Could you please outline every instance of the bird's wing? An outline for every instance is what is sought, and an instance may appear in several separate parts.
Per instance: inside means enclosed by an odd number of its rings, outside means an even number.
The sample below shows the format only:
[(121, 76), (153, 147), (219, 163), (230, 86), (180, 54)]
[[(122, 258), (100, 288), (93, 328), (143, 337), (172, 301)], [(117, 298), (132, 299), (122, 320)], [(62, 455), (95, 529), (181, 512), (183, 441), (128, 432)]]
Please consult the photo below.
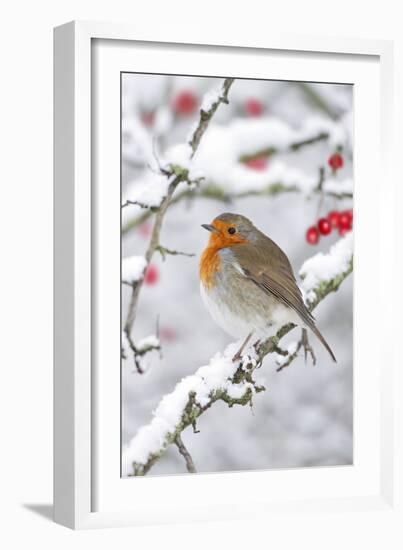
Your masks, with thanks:
[(314, 318), (305, 305), (299, 288), (296, 282), (290, 262), (284, 252), (269, 238), (262, 234), (257, 244), (241, 244), (231, 247), (238, 265), (242, 274), (254, 283), (264, 292), (276, 297), (280, 302), (294, 310), (305, 324), (313, 331), (325, 347), (334, 361), (337, 362), (332, 350), (316, 326)]
[(244, 276), (249, 279), (255, 284), (264, 292), (276, 297), (280, 302), (296, 311), (300, 318), (310, 327), (314, 326), (314, 318), (305, 306), (301, 292), (296, 282), (291, 265), (287, 257), (281, 249), (271, 240), (266, 237), (268, 241), (270, 252), (266, 252), (267, 246), (262, 247), (254, 244), (245, 244), (233, 246), (232, 248), (235, 258), (241, 269)]

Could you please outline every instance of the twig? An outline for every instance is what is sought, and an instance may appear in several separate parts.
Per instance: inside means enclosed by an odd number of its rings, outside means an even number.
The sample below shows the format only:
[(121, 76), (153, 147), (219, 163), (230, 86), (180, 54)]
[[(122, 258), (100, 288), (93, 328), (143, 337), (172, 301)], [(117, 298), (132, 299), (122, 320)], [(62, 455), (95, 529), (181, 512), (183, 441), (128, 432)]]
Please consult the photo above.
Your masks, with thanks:
[(151, 211), (152, 212), (156, 210), (156, 207), (149, 207), (151, 206), (147, 204), (139, 201), (126, 200), (126, 202), (122, 204), (122, 208), (124, 208), (128, 206), (129, 205), (135, 205), (141, 207), (142, 209), (146, 209)]
[(200, 109), (200, 116), (198, 124), (189, 142), (192, 149), (192, 153), (191, 157), (193, 157), (200, 143), (202, 137), (206, 130), (211, 119), (215, 113), (220, 104), (221, 103), (228, 104), (228, 95), (230, 88), (234, 82), (234, 78), (226, 78), (224, 81), (221, 95), (215, 100), (207, 111)]
[[(317, 143), (318, 142), (326, 140), (329, 138), (329, 134), (325, 132), (320, 132), (319, 134), (310, 138), (295, 142), (290, 144), (284, 152), (291, 152), (296, 151), (305, 146)], [(254, 153), (242, 155), (239, 160), (245, 163), (263, 157), (269, 157), (281, 151), (278, 148), (271, 146), (254, 152)]]
[[(271, 197), (283, 193), (292, 193), (301, 192), (301, 189), (296, 186), (285, 185), (281, 182), (277, 182), (260, 189), (256, 190), (243, 191), (235, 193), (229, 192), (218, 185), (212, 183), (201, 187), (195, 190), (191, 190), (187, 189), (176, 194), (172, 199), (171, 204), (175, 204), (183, 200), (190, 199), (202, 198), (219, 201), (228, 204), (238, 199), (253, 196)], [(149, 211), (145, 211), (137, 217), (127, 223), (122, 229), (122, 233), (124, 234), (146, 221), (153, 213)], [(353, 194), (348, 192), (336, 193), (332, 191), (323, 190), (322, 192), (325, 196), (335, 198), (340, 200), (345, 199), (351, 199)], [(318, 189), (314, 188), (313, 193), (319, 193)]]
[[(159, 207), (155, 209), (155, 220), (149, 244), (145, 256), (145, 258), (148, 266), (153, 255), (160, 245), (159, 239), (163, 221), (167, 210), (171, 203), (175, 191), (180, 182), (188, 180), (188, 171), (178, 167), (172, 166), (170, 172), (163, 172), (170, 180), (166, 196), (163, 199)], [(212, 117), (221, 103), (228, 103), (228, 93), (234, 79), (224, 79), (222, 94), (211, 106), (207, 111), (201, 110), (199, 122), (189, 142), (192, 150), (192, 157), (196, 151)], [(132, 284), (132, 291), (126, 321), (124, 327), (124, 331), (129, 342), (131, 342), (131, 332), (135, 321), (138, 298), (143, 282), (143, 278)]]
[(194, 257), (195, 255), (194, 253), (190, 253), (169, 249), (161, 245), (156, 246), (156, 251), (158, 251), (161, 255), (164, 262), (166, 258), (166, 255), (179, 255), (189, 257)]
[(316, 107), (323, 111), (327, 115), (334, 120), (337, 119), (338, 114), (333, 107), (321, 97), (314, 88), (308, 83), (298, 82), (297, 85), (301, 90), (309, 101)]
[[(158, 345), (151, 344), (144, 346), (140, 348), (136, 346), (131, 336), (126, 334), (129, 346), (133, 353), (134, 362), (136, 369), (139, 374), (143, 374), (144, 372), (141, 359), (147, 354), (153, 351), (159, 351), (161, 356), (161, 347), (158, 340)], [(127, 359), (126, 355), (122, 347), (122, 358)], [(158, 338), (158, 332), (156, 337)], [(157, 327), (158, 330), (158, 324)]]
[(184, 457), (186, 464), (187, 471), (190, 473), (197, 473), (193, 460), (190, 454), (184, 444), (179, 434), (178, 434), (175, 440), (175, 443), (181, 455)]

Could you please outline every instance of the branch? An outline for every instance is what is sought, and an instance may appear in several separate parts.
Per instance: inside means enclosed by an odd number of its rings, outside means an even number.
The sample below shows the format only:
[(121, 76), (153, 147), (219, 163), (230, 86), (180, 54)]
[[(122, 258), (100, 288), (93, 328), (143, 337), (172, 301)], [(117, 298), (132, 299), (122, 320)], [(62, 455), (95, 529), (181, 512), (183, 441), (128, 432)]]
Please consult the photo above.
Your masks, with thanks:
[(189, 473), (196, 473), (197, 471), (194, 464), (193, 460), (190, 454), (186, 448), (179, 434), (178, 434), (175, 440), (175, 444), (176, 444), (181, 455), (184, 457), (186, 464), (187, 469)]
[[(238, 199), (252, 196), (273, 197), (283, 193), (304, 193), (303, 188), (297, 185), (291, 185), (278, 181), (256, 189), (251, 189), (238, 192), (230, 192), (225, 187), (212, 183), (206, 184), (192, 190), (186, 189), (175, 195), (171, 202), (172, 206), (184, 200), (194, 200), (198, 198), (203, 198), (217, 201), (229, 204)], [(353, 193), (349, 191), (343, 190), (338, 191), (334, 184), (331, 189), (326, 190), (326, 182), (323, 189), (315, 188), (311, 192), (340, 200), (345, 199), (352, 199)], [(147, 210), (137, 217), (127, 222), (122, 229), (122, 233), (124, 234), (145, 222), (154, 212)], [(340, 189), (343, 189), (341, 180), (339, 184)]]
[[(261, 366), (265, 357), (272, 353), (279, 353), (279, 341), (296, 326), (291, 323), (280, 328), (275, 335), (253, 345), (242, 358), (240, 362), (233, 362), (232, 358), (239, 343), (230, 344), (223, 353), (217, 353), (206, 366), (200, 367), (195, 374), (184, 378), (176, 386), (172, 393), (165, 395), (154, 413), (154, 417), (151, 423), (141, 428), (123, 453), (123, 470), (129, 475), (141, 476), (146, 474), (161, 457), (167, 449), (187, 427), (192, 426), (195, 432), (197, 419), (217, 401), (224, 401), (230, 407), (237, 405), (252, 405), (253, 396), (265, 390), (253, 377), (254, 371)], [(299, 272), (303, 280), (302, 286), (306, 296), (307, 307), (311, 311), (329, 294), (337, 290), (353, 269), (353, 243), (352, 234), (341, 239), (333, 246), (328, 254), (319, 253), (305, 262)]]
[(179, 255), (189, 257), (194, 257), (195, 255), (194, 253), (190, 253), (169, 249), (161, 245), (156, 246), (156, 250), (160, 253), (163, 260), (164, 262), (166, 258), (166, 255)]
[(307, 359), (308, 352), (311, 356), (313, 365), (317, 364), (316, 363), (316, 357), (313, 349), (310, 344), (308, 339), (307, 330), (303, 327), (301, 337), (297, 344), (294, 342), (289, 346), (287, 351), (277, 348), (276, 353), (281, 356), (276, 361), (279, 366), (276, 370), (279, 372), (290, 365), (293, 361), (298, 355), (301, 348), (304, 348), (305, 363)]
[[(149, 353), (154, 351), (158, 351), (161, 357), (161, 347), (158, 335), (156, 336), (152, 335), (143, 339), (136, 345), (131, 337), (126, 335), (128, 347), (133, 353), (133, 357), (136, 370), (139, 374), (143, 374), (146, 370), (144, 363), (144, 359)], [(126, 359), (127, 358), (124, 347), (122, 347), (122, 358)]]
[[(305, 146), (317, 143), (318, 142), (326, 140), (329, 138), (329, 133), (325, 132), (321, 132), (314, 136), (309, 138), (294, 142), (288, 145), (288, 149), (282, 149), (281, 152), (292, 152), (296, 151)], [(274, 146), (270, 146), (256, 151), (250, 154), (245, 154), (241, 156), (239, 160), (244, 163), (264, 157), (268, 157), (278, 153), (280, 150)]]
[[(167, 210), (171, 203), (173, 195), (180, 182), (188, 181), (188, 170), (175, 166), (171, 166), (171, 171), (162, 170), (162, 174), (168, 178), (169, 184), (166, 193), (159, 206), (155, 208), (155, 220), (152, 233), (148, 247), (145, 255), (146, 265), (150, 265), (149, 264), (153, 255), (161, 247), (159, 240), (163, 221)], [(220, 103), (228, 103), (228, 93), (234, 79), (225, 79), (222, 88), (222, 93), (216, 100), (211, 102), (209, 108), (205, 110), (201, 109), (199, 122), (191, 137), (189, 144), (192, 150), (191, 157), (194, 155), (207, 128)], [(143, 283), (144, 276), (132, 283), (132, 291), (126, 321), (124, 327), (124, 332), (131, 343), (131, 332), (135, 321), (137, 305), (140, 291)]]
[(201, 139), (217, 109), (221, 103), (228, 104), (228, 96), (229, 90), (235, 80), (232, 78), (225, 78), (222, 89), (218, 95), (210, 101), (210, 103), (206, 108), (203, 104), (200, 110), (200, 116), (198, 124), (189, 141), (192, 151), (191, 159), (193, 157), (200, 143)]
[(134, 205), (138, 206), (143, 209), (148, 209), (152, 212), (155, 211), (155, 207), (150, 206), (150, 205), (139, 201), (127, 200), (126, 201), (126, 202), (122, 204), (122, 208), (124, 208), (129, 205)]

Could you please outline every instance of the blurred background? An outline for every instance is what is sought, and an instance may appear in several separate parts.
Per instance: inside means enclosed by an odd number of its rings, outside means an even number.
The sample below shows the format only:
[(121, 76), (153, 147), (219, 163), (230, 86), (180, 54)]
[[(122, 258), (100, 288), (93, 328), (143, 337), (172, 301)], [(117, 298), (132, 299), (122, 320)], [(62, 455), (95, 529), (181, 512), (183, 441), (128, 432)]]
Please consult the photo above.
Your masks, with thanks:
[[(321, 251), (326, 252), (340, 236), (336, 229), (315, 244), (307, 235), (307, 230), (330, 211), (352, 209), (352, 198), (338, 199), (315, 193), (280, 193), (275, 196), (248, 194), (247, 182), (270, 177), (270, 171), (282, 167), (299, 170), (309, 179), (317, 179), (322, 167), (327, 177), (342, 182), (352, 177), (352, 125), (353, 91), (351, 86), (343, 85), (244, 80), (237, 79), (230, 90), (228, 106), (220, 106), (203, 140), (218, 128), (232, 128), (233, 122), (279, 121), (297, 130), (310, 121), (319, 119), (339, 124), (343, 130), (342, 147), (331, 140), (322, 140), (293, 151), (281, 151), (274, 155), (243, 163), (240, 175), (245, 174), (244, 196), (228, 202), (215, 198), (199, 196), (204, 183), (189, 197), (171, 206), (166, 214), (160, 240), (165, 247), (195, 254), (194, 257), (168, 256), (165, 261), (156, 253), (141, 290), (133, 336), (135, 341), (154, 333), (158, 324), (163, 358), (156, 353), (149, 354), (147, 370), (144, 374), (136, 373), (131, 356), (122, 362), (122, 445), (127, 444), (141, 426), (149, 422), (162, 396), (171, 391), (180, 379), (193, 373), (217, 351), (223, 349), (232, 340), (211, 319), (199, 297), (198, 258), (209, 236), (200, 226), (225, 211), (238, 212), (250, 218), (286, 252), (297, 274), (304, 260)], [(314, 336), (309, 339), (317, 357), (317, 364), (305, 363), (302, 353), (287, 369), (277, 373), (274, 358), (268, 355), (256, 378), (268, 389), (255, 397), (253, 411), (248, 407), (229, 407), (220, 401), (198, 419), (199, 434), (188, 429), (181, 435), (199, 472), (340, 465), (351, 464), (353, 459), (352, 291), (353, 277), (349, 276), (337, 293), (329, 295), (314, 311), (318, 326), (335, 352), (338, 362), (335, 366)], [(222, 79), (134, 74), (122, 74), (122, 201), (130, 197), (130, 191), (145, 182), (171, 147), (185, 142), (195, 124), (204, 95), (221, 83)], [(154, 218), (135, 205), (122, 209), (122, 257), (145, 254)], [(186, 473), (185, 464), (176, 447), (172, 445), (148, 475)], [(122, 322), (126, 318), (130, 289), (122, 285)], [(335, 167), (334, 154), (342, 156), (342, 166)], [(219, 164), (221, 146), (218, 141), (215, 162)], [(289, 342), (300, 336), (294, 330), (288, 337)], [(224, 159), (226, 143), (222, 143)]]

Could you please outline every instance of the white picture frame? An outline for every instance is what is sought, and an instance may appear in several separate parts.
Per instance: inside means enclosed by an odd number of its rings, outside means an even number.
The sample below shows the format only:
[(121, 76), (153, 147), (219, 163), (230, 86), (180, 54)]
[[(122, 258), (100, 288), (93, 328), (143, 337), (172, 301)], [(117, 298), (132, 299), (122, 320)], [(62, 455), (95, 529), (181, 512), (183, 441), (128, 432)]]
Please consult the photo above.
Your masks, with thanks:
[[(393, 229), (388, 213), (394, 209), (394, 189), (391, 174), (392, 129), (392, 43), (387, 41), (287, 35), (255, 36), (253, 41), (230, 35), (215, 37), (203, 28), (199, 37), (187, 35), (186, 29), (156, 37), (142, 27), (106, 23), (72, 22), (55, 29), (54, 45), (55, 125), (55, 312), (54, 429), (54, 505), (55, 521), (72, 528), (82, 528), (255, 517), (301, 510), (378, 509), (393, 506), (393, 383), (392, 371), (397, 359), (393, 346), (381, 351), (365, 310), (368, 291), (374, 296), (373, 311), (382, 317), (390, 311), (386, 290), (392, 285), (394, 274), (384, 266), (391, 265), (394, 250)], [(272, 78), (280, 78), (285, 58), (295, 56), (313, 61), (310, 71), (301, 63), (299, 79), (329, 81), (329, 74), (347, 70), (361, 95), (378, 106), (373, 118), (376, 137), (364, 134), (364, 110), (357, 114), (356, 129), (363, 134), (356, 138), (355, 180), (367, 182), (366, 188), (358, 184), (355, 190), (358, 217), (355, 243), (358, 253), (355, 271), (356, 286), (354, 311), (357, 322), (355, 329), (355, 385), (365, 381), (365, 391), (355, 403), (355, 422), (359, 427), (354, 466), (338, 469), (317, 469), (282, 472), (252, 472), (162, 477), (133, 480), (118, 480), (117, 464), (118, 442), (116, 407), (116, 378), (97, 377), (93, 359), (96, 354), (94, 338), (94, 311), (101, 320), (105, 311), (98, 305), (99, 291), (93, 283), (94, 273), (99, 267), (95, 252), (99, 229), (96, 219), (113, 197), (106, 196), (94, 202), (94, 173), (100, 173), (92, 158), (94, 145), (116, 121), (107, 119), (95, 137), (92, 126), (97, 107), (93, 103), (94, 85), (104, 82), (105, 102), (116, 93), (106, 85), (112, 79), (96, 80), (94, 56), (104, 64), (103, 76), (137, 67), (138, 71), (158, 72), (159, 61), (153, 61), (152, 51), (161, 52), (168, 43), (175, 44), (176, 61), (170, 48), (165, 61), (166, 72), (179, 71), (190, 75), (189, 51), (193, 67), (208, 53), (210, 66), (220, 55), (228, 71), (247, 71), (251, 78), (259, 69), (258, 56), (283, 56)], [(103, 167), (112, 178), (116, 178), (116, 161), (119, 150), (115, 132), (111, 132), (108, 164)], [(115, 53), (103, 55), (93, 49), (99, 41), (113, 42)], [(345, 68), (353, 58), (373, 68), (360, 71)], [(381, 165), (385, 190), (378, 197), (377, 188)], [(365, 218), (364, 209), (373, 209), (376, 223)], [(245, 67), (238, 58), (232, 67), (229, 60), (234, 53), (244, 58)], [(198, 500), (190, 503), (186, 496), (198, 491)], [(213, 504), (209, 498), (213, 486), (218, 491)], [(360, 344), (365, 338), (374, 343), (371, 349)], [(371, 262), (379, 267), (366, 276)], [(378, 330), (387, 338), (387, 327), (382, 325)], [(371, 154), (371, 167), (366, 166), (365, 156)], [(217, 64), (209, 73), (222, 74)]]

